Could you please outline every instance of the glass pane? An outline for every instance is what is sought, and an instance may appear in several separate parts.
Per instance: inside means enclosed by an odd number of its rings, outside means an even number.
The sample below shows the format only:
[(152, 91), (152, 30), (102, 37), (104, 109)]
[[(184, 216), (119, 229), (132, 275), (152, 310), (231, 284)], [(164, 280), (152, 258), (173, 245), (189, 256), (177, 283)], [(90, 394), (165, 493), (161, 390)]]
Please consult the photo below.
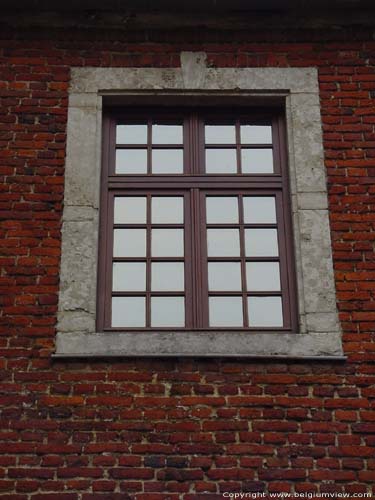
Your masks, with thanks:
[(206, 173), (222, 173), (226, 174), (231, 173), (237, 173), (237, 164), (236, 149), (206, 149)]
[(183, 229), (152, 229), (152, 250), (151, 252), (153, 257), (182, 257), (184, 254), (184, 233)]
[(244, 213), (244, 223), (276, 223), (276, 216), (275, 197), (243, 197)]
[(183, 149), (169, 150), (163, 149), (159, 150), (153, 149), (152, 154), (152, 173), (157, 174), (178, 174), (183, 173)]
[(111, 323), (112, 327), (145, 327), (145, 297), (112, 297), (112, 319)]
[(209, 326), (216, 326), (239, 327), (243, 327), (243, 320), (242, 297), (209, 297)]
[(184, 291), (184, 263), (176, 262), (153, 262), (152, 265), (151, 288), (152, 291)]
[(207, 236), (208, 256), (213, 257), (240, 256), (239, 229), (207, 229)]
[(114, 206), (114, 224), (146, 224), (146, 197), (115, 197)]
[(165, 224), (170, 223), (183, 224), (184, 220), (184, 197), (152, 197), (152, 224), (161, 223)]
[(275, 262), (246, 262), (247, 288), (250, 291), (280, 291), (280, 274), (279, 263)]
[(183, 129), (182, 125), (158, 125), (154, 124), (152, 127), (152, 144), (183, 144)]
[(185, 326), (184, 297), (151, 297), (151, 326), (156, 327), (181, 327)]
[(238, 262), (208, 262), (208, 271), (209, 291), (241, 291), (242, 288), (241, 283), (241, 264)]
[(278, 255), (277, 229), (245, 229), (245, 248), (246, 256), (250, 257), (263, 256), (273, 257)]
[(146, 229), (114, 229), (114, 257), (146, 257)]
[(116, 170), (115, 168), (117, 174), (142, 174), (147, 173), (147, 149), (117, 149), (116, 152)]
[(236, 144), (235, 131), (235, 125), (205, 125), (205, 144)]
[(283, 319), (281, 297), (248, 297), (248, 305), (249, 323), (250, 327), (283, 327)]
[(272, 149), (242, 149), (242, 173), (273, 173), (273, 154)]
[(113, 291), (145, 291), (146, 287), (146, 263), (122, 263), (117, 262), (113, 264), (113, 285), (112, 287)]
[(116, 144), (147, 144), (147, 125), (117, 125), (116, 130)]
[(272, 144), (272, 127), (268, 125), (264, 126), (254, 125), (241, 125), (241, 143), (252, 144)]
[(233, 223), (238, 224), (239, 221), (238, 216), (238, 197), (206, 197), (207, 224), (216, 223)]

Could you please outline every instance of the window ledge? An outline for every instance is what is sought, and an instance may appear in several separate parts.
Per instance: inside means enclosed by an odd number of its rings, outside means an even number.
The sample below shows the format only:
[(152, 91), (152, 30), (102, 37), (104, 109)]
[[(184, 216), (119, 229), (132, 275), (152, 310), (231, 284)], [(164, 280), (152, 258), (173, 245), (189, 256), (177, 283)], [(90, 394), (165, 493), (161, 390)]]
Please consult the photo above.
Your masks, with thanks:
[(175, 357), (182, 356), (191, 357), (281, 358), (330, 359), (345, 360), (341, 347), (341, 338), (331, 332), (320, 332), (304, 334), (297, 334), (274, 332), (263, 333), (220, 331), (191, 331), (117, 332), (102, 333), (70, 333), (66, 332), (57, 334), (56, 352), (54, 357), (136, 357), (140, 356)]

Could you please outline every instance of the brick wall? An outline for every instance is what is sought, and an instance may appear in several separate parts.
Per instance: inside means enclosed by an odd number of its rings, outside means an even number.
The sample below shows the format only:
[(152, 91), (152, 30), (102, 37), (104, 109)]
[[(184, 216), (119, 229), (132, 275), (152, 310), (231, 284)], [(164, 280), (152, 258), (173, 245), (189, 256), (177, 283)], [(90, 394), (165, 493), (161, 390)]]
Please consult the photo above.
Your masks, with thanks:
[[(0, 247), (1, 261), (0, 372), (0, 493), (2, 498), (82, 500), (135, 498), (139, 500), (221, 498), (220, 492), (371, 492), (375, 481), (375, 343), (375, 261), (374, 256), (375, 186), (375, 46), (360, 29), (355, 36), (340, 33), (341, 41), (311, 42), (294, 40), (268, 43), (239, 41), (235, 43), (131, 43), (102, 36), (86, 38), (83, 32), (33, 34), (28, 40), (10, 33), (0, 41)], [(346, 364), (252, 362), (185, 360), (52, 361), (57, 306), (68, 87), (70, 66), (178, 66), (180, 50), (205, 50), (212, 66), (318, 66), (330, 202), (330, 212), (338, 302), (348, 360)]]

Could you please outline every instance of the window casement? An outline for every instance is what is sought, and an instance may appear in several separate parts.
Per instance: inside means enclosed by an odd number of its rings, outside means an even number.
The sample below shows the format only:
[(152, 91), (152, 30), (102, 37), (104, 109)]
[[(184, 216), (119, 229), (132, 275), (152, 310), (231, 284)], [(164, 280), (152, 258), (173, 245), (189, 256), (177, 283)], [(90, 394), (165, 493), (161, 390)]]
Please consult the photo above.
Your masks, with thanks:
[(152, 108), (136, 110), (130, 107), (124, 110), (106, 112), (103, 122), (103, 158), (101, 204), (97, 331), (170, 330), (234, 330), (296, 332), (298, 323), (290, 207), (288, 187), (284, 117), (282, 111), (236, 108), (217, 110), (206, 108), (171, 110)]

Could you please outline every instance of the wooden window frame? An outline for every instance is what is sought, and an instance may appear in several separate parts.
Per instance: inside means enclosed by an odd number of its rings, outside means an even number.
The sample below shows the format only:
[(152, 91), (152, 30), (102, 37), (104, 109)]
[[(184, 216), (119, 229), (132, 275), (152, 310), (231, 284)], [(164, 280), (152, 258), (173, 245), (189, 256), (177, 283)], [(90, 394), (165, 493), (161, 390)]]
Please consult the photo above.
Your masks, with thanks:
[[(211, 108), (192, 109), (184, 107), (173, 111), (161, 108), (135, 109), (130, 108), (125, 112), (107, 109), (103, 117), (103, 163), (101, 183), (101, 199), (97, 299), (97, 331), (206, 330), (274, 332), (294, 333), (298, 331), (298, 315), (288, 173), (284, 110), (254, 109), (237, 109), (215, 111)], [(113, 327), (109, 325), (111, 290), (113, 230), (113, 197), (124, 194), (149, 196), (154, 195), (185, 195), (185, 305), (186, 325), (182, 328), (150, 328), (150, 286), (147, 282), (146, 291), (138, 294), (146, 296), (146, 328)], [(205, 237), (206, 231), (204, 204), (203, 197), (207, 195), (236, 195), (241, 200), (244, 195), (266, 195), (275, 196), (276, 203), (277, 223), (273, 227), (278, 227), (279, 254), (281, 286), (282, 306), (284, 321), (284, 327), (249, 327), (246, 308), (248, 292), (225, 292), (225, 296), (243, 296), (244, 327), (208, 327), (208, 272)], [(184, 174), (151, 174), (150, 124), (152, 118), (167, 120), (183, 120)], [(204, 172), (205, 151), (203, 118), (209, 122), (233, 121), (236, 116), (236, 128), (237, 174), (208, 174)], [(274, 155), (274, 174), (244, 174), (239, 171), (241, 162), (239, 128), (242, 120), (258, 124), (272, 123), (272, 144)], [(147, 174), (115, 174), (116, 126), (118, 122), (134, 123), (148, 120), (148, 163)], [(240, 261), (243, 277), (245, 262), (253, 259), (244, 257), (243, 231), (245, 226), (241, 217), (239, 221), (241, 248), (241, 258), (218, 258), (218, 260)], [(233, 148), (233, 144), (214, 144), (208, 148)], [(151, 261), (148, 235), (146, 265), (148, 270)], [(179, 148), (174, 144), (162, 144), (155, 148)], [(146, 227), (150, 231), (149, 201)], [(245, 145), (250, 148), (268, 147), (263, 145)], [(121, 295), (138, 295), (130, 291)], [(211, 291), (209, 295), (221, 295)], [(174, 295), (168, 292), (160, 295)], [(263, 293), (249, 293), (256, 296)], [(256, 261), (263, 260), (257, 256)]]

